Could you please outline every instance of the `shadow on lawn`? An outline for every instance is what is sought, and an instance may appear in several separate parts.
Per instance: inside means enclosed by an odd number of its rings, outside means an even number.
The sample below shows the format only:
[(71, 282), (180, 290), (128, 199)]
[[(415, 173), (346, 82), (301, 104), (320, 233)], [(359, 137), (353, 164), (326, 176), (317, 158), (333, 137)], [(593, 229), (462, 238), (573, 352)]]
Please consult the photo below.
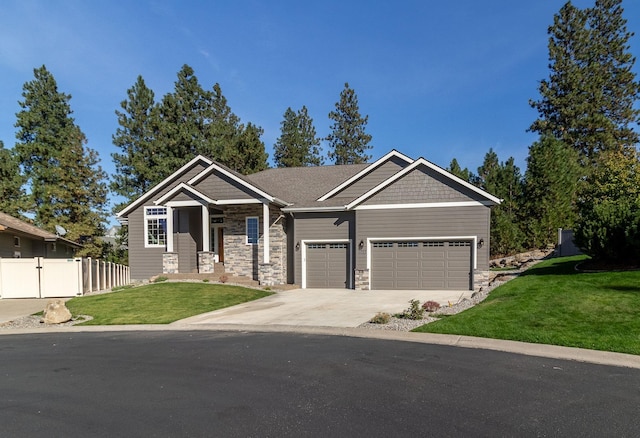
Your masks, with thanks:
[(612, 286), (607, 286), (607, 289), (611, 289), (619, 292), (623, 292), (640, 293), (640, 286), (619, 285), (610, 285)]
[(521, 276), (529, 276), (560, 275), (577, 275), (582, 273), (575, 269), (575, 266), (583, 260), (581, 259), (572, 258), (568, 259), (557, 259), (553, 264), (542, 267), (535, 266), (522, 273)]

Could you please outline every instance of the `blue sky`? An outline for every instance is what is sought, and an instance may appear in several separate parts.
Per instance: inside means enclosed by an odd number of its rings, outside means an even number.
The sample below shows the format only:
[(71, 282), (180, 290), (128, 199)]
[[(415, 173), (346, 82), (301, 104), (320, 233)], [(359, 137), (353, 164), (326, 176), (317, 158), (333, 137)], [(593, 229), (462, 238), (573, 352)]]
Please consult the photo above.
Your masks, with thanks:
[[(193, 67), (203, 87), (209, 89), (218, 81), (231, 108), (242, 120), (264, 127), (264, 142), (271, 158), (285, 109), (307, 106), (320, 137), (329, 134), (329, 115), (346, 81), (358, 94), (361, 112), (369, 116), (368, 132), (373, 136), (374, 160), (394, 148), (414, 158), (423, 157), (445, 168), (454, 157), (475, 172), (489, 148), (493, 148), (503, 161), (512, 155), (524, 171), (527, 148), (537, 137), (525, 131), (536, 117), (527, 100), (538, 97), (537, 83), (548, 76), (547, 28), (565, 0), (447, 0), (352, 1), (344, 0), (302, 1), (236, 1), (116, 0), (97, 2), (82, 0), (3, 0), (0, 6), (0, 138), (8, 148), (15, 144), (15, 120), (23, 84), (33, 79), (33, 69), (44, 64), (52, 72), (61, 91), (72, 95), (71, 104), (76, 121), (88, 138), (88, 145), (99, 152), (103, 167), (110, 175), (113, 171), (111, 137), (117, 127), (115, 111), (140, 74), (159, 99), (172, 89), (178, 71), (184, 63)], [(640, 1), (623, 2), (629, 29), (640, 34)], [(632, 53), (640, 55), (640, 36), (632, 39)], [(572, 2), (579, 7), (591, 6), (595, 0), (579, 0)]]

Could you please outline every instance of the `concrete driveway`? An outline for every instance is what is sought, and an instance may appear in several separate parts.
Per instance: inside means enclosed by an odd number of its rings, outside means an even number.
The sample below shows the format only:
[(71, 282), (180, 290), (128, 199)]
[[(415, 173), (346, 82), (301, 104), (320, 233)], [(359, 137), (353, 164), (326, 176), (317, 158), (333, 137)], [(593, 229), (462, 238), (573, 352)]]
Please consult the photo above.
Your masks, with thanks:
[(0, 324), (6, 322), (14, 320), (18, 318), (30, 315), (44, 310), (47, 302), (51, 299), (0, 299)]
[(441, 305), (454, 304), (462, 298), (471, 296), (472, 291), (359, 291), (344, 289), (298, 289), (278, 292), (274, 295), (250, 302), (177, 321), (173, 324), (230, 324), (307, 326), (330, 327), (355, 327), (369, 320), (378, 312), (398, 313), (407, 308), (411, 299), (418, 299), (422, 303), (429, 300), (438, 301)]

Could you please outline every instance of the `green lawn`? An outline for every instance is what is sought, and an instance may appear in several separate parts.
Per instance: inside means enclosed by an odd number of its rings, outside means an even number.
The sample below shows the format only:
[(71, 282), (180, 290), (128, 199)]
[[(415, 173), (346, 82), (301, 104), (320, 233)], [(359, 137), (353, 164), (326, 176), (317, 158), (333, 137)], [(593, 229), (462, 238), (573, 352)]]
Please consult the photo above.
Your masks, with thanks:
[(195, 283), (161, 283), (132, 288), (106, 294), (86, 296), (71, 299), (66, 304), (73, 315), (91, 315), (94, 319), (82, 324), (87, 325), (153, 324), (167, 324), (185, 318), (264, 297), (273, 294), (269, 292), (241, 287), (217, 284)]
[(439, 321), (425, 325), (414, 330), (420, 332), (454, 334), (586, 348), (590, 349), (640, 354), (640, 271), (589, 273), (578, 273), (574, 268), (579, 261), (584, 260), (584, 256), (553, 259), (539, 263), (519, 277), (497, 288), (480, 304), (459, 314), (446, 317)]

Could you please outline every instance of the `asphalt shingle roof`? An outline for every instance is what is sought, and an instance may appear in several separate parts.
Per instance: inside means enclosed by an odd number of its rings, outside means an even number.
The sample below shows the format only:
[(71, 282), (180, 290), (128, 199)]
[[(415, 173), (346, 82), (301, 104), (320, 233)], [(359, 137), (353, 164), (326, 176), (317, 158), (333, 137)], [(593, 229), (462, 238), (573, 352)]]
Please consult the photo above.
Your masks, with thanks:
[(316, 200), (356, 174), (366, 168), (370, 164), (355, 164), (351, 165), (319, 166), (280, 168), (272, 168), (244, 177), (258, 187), (265, 187), (268, 193), (293, 205), (295, 207), (316, 207), (345, 205), (353, 199), (337, 198), (332, 198), (322, 202), (317, 202)]

